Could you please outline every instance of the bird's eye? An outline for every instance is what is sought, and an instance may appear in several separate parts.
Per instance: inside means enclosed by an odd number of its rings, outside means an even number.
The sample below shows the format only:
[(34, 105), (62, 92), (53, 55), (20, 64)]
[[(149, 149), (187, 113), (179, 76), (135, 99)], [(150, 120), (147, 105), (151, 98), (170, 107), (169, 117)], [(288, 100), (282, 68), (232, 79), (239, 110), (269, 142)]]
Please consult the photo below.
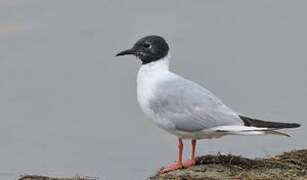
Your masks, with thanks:
[(151, 45), (148, 43), (144, 43), (143, 46), (145, 48), (149, 48)]

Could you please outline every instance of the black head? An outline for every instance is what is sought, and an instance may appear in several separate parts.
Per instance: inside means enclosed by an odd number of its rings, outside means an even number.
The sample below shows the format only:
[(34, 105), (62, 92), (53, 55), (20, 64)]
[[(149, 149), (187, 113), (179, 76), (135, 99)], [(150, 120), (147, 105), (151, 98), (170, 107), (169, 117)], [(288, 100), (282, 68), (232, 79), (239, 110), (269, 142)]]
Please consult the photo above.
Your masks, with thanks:
[(139, 58), (142, 62), (142, 64), (146, 64), (151, 62), (156, 61), (164, 57), (168, 54), (169, 48), (168, 44), (167, 43), (163, 38), (159, 36), (151, 35), (152, 36), (147, 36), (142, 38), (136, 42), (134, 46), (130, 49), (122, 51), (115, 56), (132, 55), (134, 55)]

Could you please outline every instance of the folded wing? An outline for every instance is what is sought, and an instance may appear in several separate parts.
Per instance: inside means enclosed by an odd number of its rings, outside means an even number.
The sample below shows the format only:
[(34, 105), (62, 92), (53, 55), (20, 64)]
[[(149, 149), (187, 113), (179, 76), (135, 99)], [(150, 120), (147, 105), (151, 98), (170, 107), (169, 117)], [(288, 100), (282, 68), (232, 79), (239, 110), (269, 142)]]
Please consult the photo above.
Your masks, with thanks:
[(173, 77), (167, 80), (160, 83), (155, 91), (155, 95), (153, 97), (150, 101), (150, 108), (154, 111), (155, 115), (162, 119), (166, 119), (172, 122), (177, 130), (191, 132), (203, 130), (209, 128), (213, 128), (218, 126), (239, 125), (243, 125), (244, 123), (239, 117), (238, 113), (224, 105), (219, 99), (210, 92), (196, 83), (192, 82), (174, 74)]

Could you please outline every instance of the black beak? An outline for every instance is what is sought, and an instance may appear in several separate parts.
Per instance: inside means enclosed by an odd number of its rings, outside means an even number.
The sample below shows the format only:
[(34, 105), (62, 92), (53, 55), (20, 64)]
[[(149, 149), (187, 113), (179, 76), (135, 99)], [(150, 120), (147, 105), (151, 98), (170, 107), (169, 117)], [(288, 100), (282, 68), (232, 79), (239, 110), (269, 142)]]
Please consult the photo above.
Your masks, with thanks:
[(122, 51), (115, 55), (117, 56), (130, 55), (135, 55), (136, 53), (137, 52), (133, 49), (130, 49)]

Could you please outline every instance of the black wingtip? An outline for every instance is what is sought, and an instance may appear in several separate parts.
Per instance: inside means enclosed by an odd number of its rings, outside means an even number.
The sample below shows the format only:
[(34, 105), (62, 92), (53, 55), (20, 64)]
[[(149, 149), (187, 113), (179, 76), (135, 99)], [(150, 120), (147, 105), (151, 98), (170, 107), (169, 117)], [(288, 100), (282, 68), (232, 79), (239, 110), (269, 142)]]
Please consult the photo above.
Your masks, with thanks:
[(301, 126), (301, 124), (296, 123), (292, 123), (293, 128), (297, 128)]
[(266, 128), (274, 128), (278, 129), (287, 128), (297, 128), (301, 126), (300, 124), (296, 123), (285, 123), (275, 122), (265, 121), (257, 119), (251, 118), (245, 116), (239, 115), (240, 119), (243, 121), (245, 126), (261, 127)]

